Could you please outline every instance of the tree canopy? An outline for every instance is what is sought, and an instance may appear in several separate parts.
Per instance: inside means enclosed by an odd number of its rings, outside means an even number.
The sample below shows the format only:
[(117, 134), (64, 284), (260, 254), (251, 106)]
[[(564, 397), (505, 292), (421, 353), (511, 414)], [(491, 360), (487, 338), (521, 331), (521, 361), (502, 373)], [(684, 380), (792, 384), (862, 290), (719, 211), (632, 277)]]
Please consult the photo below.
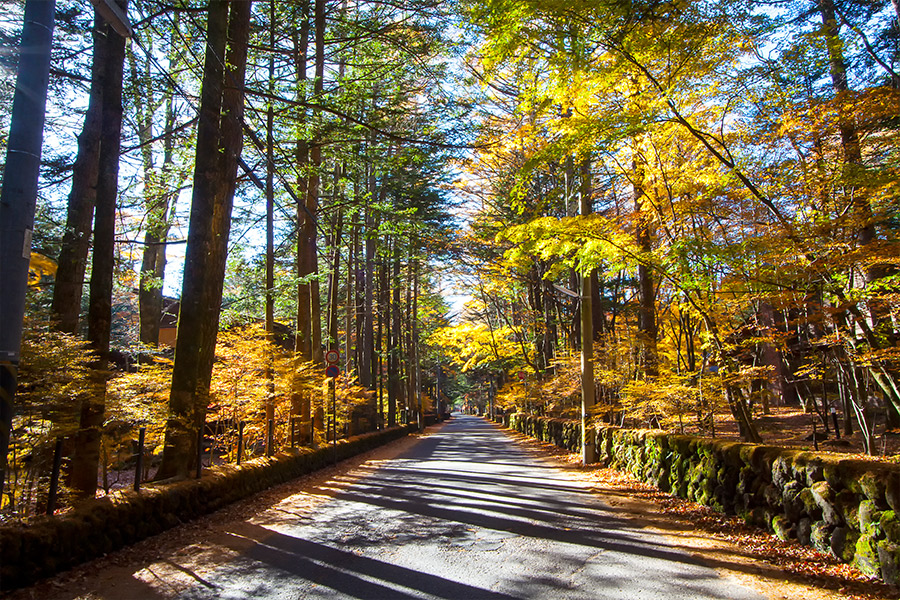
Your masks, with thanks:
[[(133, 37), (124, 41), (87, 2), (57, 0), (50, 87), (19, 386), (3, 506), (8, 512), (41, 510), (41, 485), (58, 435), (74, 458), (66, 483), (74, 496), (93, 496), (96, 473), (128, 461), (117, 454), (145, 426), (157, 479), (189, 476), (199, 460), (237, 460), (237, 431), (247, 432), (250, 451), (262, 453), (425, 418), (454, 404), (484, 411), (521, 410), (558, 416), (583, 418), (715, 435), (725, 419), (748, 441), (762, 441), (757, 418), (777, 406), (807, 409), (823, 429), (853, 434), (873, 453), (875, 436), (900, 427), (897, 270), (900, 187), (900, 52), (897, 4), (879, 0), (826, 0), (786, 3), (752, 0), (560, 2), (556, 0), (432, 1), (116, 0), (131, 21)], [(15, 47), (25, 2), (0, 7), (0, 36)], [(324, 378), (327, 351), (338, 351), (339, 378)], [(0, 149), (5, 150), (11, 113), (0, 109)], [(455, 315), (450, 303), (454, 292), (469, 300)], [(18, 62), (12, 52), (0, 57), (10, 74)], [(0, 96), (11, 98), (14, 85), (6, 78)]]

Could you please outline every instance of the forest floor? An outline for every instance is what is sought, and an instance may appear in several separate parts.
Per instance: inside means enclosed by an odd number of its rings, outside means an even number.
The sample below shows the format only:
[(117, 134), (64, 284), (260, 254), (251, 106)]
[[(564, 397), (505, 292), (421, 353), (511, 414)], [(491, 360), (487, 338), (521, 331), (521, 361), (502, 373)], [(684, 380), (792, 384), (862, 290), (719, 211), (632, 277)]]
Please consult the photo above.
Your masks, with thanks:
[[(756, 414), (753, 418), (765, 444), (812, 451), (816, 449), (812, 437), (812, 422), (816, 421), (819, 451), (835, 452), (852, 454), (865, 459), (886, 459), (892, 461), (900, 461), (900, 435), (891, 432), (886, 433), (882, 418), (875, 422), (875, 431), (879, 434), (873, 437), (873, 448), (874, 456), (865, 456), (862, 435), (854, 420), (854, 433), (848, 437), (841, 432), (841, 438), (835, 438), (833, 427), (830, 422), (826, 440), (821, 419), (817, 416), (806, 412), (800, 407), (772, 406), (769, 414)], [(736, 422), (729, 413), (718, 413), (715, 419), (715, 436), (728, 439), (740, 439)], [(699, 434), (695, 421), (686, 419), (683, 433), (695, 435)], [(841, 428), (844, 420), (840, 420)]]

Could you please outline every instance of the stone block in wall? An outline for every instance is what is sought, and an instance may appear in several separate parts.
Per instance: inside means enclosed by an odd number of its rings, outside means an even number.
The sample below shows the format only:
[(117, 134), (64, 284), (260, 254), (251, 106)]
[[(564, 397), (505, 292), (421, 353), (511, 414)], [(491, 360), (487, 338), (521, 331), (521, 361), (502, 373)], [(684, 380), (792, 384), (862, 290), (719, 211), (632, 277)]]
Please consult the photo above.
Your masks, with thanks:
[(831, 535), (830, 542), (830, 548), (833, 555), (839, 560), (843, 562), (848, 563), (852, 561), (855, 554), (856, 544), (859, 538), (859, 533), (849, 527), (844, 526), (835, 528)]
[(776, 536), (783, 541), (786, 541), (793, 538), (796, 534), (793, 522), (783, 515), (776, 515), (773, 519), (771, 525), (771, 529)]
[(807, 452), (803, 452), (795, 456), (793, 463), (794, 465), (795, 479), (803, 483), (807, 486), (811, 486), (820, 481), (825, 481), (825, 465), (821, 458), (814, 456)]
[(598, 459), (601, 459), (604, 464), (608, 465), (612, 455), (612, 439), (611, 432), (613, 428), (601, 426), (596, 428), (597, 449)]
[(669, 492), (671, 489), (671, 484), (670, 479), (671, 475), (669, 467), (661, 466), (656, 470), (656, 473), (654, 477), (655, 483), (651, 484), (654, 485), (664, 492)]
[(788, 483), (782, 491), (782, 504), (787, 518), (796, 523), (805, 513), (805, 509), (803, 503), (799, 497), (802, 490), (802, 485), (795, 480)]
[(753, 499), (753, 495), (748, 493), (744, 493), (737, 496), (735, 500), (735, 513), (743, 517), (745, 513), (753, 508), (754, 504)]
[(896, 512), (900, 513), (900, 474), (893, 472), (887, 475), (885, 482), (885, 499), (890, 509)]
[(822, 509), (822, 516), (825, 522), (833, 526), (839, 526), (843, 524), (843, 519), (836, 503), (836, 495), (830, 485), (825, 481), (819, 481), (809, 488), (816, 503)]
[(742, 456), (741, 449), (748, 444), (740, 442), (721, 440), (716, 443), (716, 454), (721, 459), (723, 466), (727, 466), (729, 471), (738, 472), (745, 464)]
[(812, 521), (807, 517), (799, 519), (796, 530), (797, 538), (800, 543), (807, 546), (811, 545), (812, 525)]
[(829, 553), (831, 549), (831, 536), (835, 528), (834, 526), (830, 525), (823, 520), (812, 522), (811, 529), (810, 542), (813, 547), (822, 552)]
[(676, 456), (686, 460), (693, 454), (693, 448), (697, 442), (695, 437), (683, 435), (669, 435), (669, 446), (672, 453)]
[(724, 485), (718, 485), (709, 493), (708, 506), (719, 512), (724, 513), (729, 512), (729, 509), (732, 505), (731, 495)]
[(718, 467), (715, 458), (710, 455), (704, 455), (701, 461), (702, 482), (707, 491), (711, 491), (718, 481), (717, 477)]
[[(878, 473), (877, 478), (885, 476), (894, 469), (882, 470), (877, 463), (853, 459), (843, 458), (839, 455), (825, 457), (824, 463), (825, 480), (836, 489), (847, 489), (859, 495), (866, 495), (863, 489), (863, 479), (866, 474)], [(884, 502), (883, 493), (880, 493), (879, 505)]]
[(859, 524), (859, 528), (862, 533), (871, 535), (875, 533), (882, 515), (882, 511), (878, 510), (876, 503), (872, 500), (868, 499), (860, 502), (858, 512)]
[(727, 488), (729, 492), (729, 499), (734, 498), (734, 492), (737, 486), (738, 480), (738, 471), (729, 465), (726, 465), (720, 462), (720, 467), (717, 473), (717, 477), (719, 484)]
[(869, 576), (874, 577), (880, 577), (881, 568), (877, 546), (877, 541), (873, 535), (864, 534), (858, 539), (854, 556), (853, 563), (860, 571)]
[(861, 474), (858, 479), (861, 488), (867, 499), (875, 503), (878, 508), (883, 509), (889, 508), (886, 500), (885, 487), (885, 479), (879, 473), (868, 471)]
[(854, 530), (860, 531), (858, 511), (859, 513), (859, 496), (849, 490), (845, 489), (836, 494), (835, 503), (845, 523)]
[(774, 483), (766, 486), (763, 491), (764, 500), (770, 508), (781, 510), (783, 501), (782, 494)]
[(745, 464), (749, 465), (757, 476), (765, 479), (767, 483), (771, 482), (772, 476), (772, 463), (782, 453), (775, 451), (779, 449), (758, 445), (746, 444), (741, 449), (741, 456)]
[(891, 509), (886, 511), (883, 511), (879, 520), (879, 525), (881, 530), (889, 541), (896, 544), (900, 544), (900, 519), (897, 518), (897, 513)]
[(886, 540), (878, 541), (877, 547), (879, 564), (881, 569), (881, 576), (882, 580), (889, 584), (894, 585), (900, 584), (900, 545)]
[(779, 490), (783, 490), (791, 482), (795, 481), (792, 462), (788, 456), (779, 456), (773, 461), (771, 469), (772, 482)]
[(801, 491), (798, 497), (803, 504), (805, 513), (814, 521), (821, 520), (822, 518), (822, 510), (817, 502), (811, 489), (812, 488), (804, 487)]
[(766, 530), (771, 530), (771, 520), (776, 515), (760, 506), (754, 506), (746, 511), (742, 516), (747, 524)]
[(738, 480), (736, 490), (736, 494), (740, 495), (752, 493), (753, 483), (755, 476), (752, 468), (748, 465), (744, 465), (740, 470), (738, 474)]

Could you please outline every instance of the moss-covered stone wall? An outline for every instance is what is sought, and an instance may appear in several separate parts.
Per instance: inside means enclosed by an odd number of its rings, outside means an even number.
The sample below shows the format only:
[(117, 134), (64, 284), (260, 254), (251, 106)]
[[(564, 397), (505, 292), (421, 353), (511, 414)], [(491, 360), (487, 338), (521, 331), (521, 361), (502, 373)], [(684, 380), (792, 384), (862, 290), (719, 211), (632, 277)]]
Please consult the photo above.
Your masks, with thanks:
[(41, 517), (26, 525), (8, 525), (0, 527), (0, 590), (26, 586), (40, 579), (159, 533), (174, 526), (212, 512), (242, 498), (331, 464), (334, 459), (341, 460), (369, 450), (406, 435), (409, 427), (396, 427), (339, 441), (336, 445), (314, 450), (302, 449), (245, 462), (240, 466), (224, 465), (205, 470), (203, 478), (160, 485), (147, 484), (140, 492), (120, 491), (99, 499), (88, 501), (69, 513), (52, 517)]
[[(900, 466), (850, 458), (834, 453), (804, 451), (666, 433), (658, 430), (632, 430), (602, 426), (594, 429), (599, 463), (626, 472), (671, 494), (707, 505), (725, 513), (739, 515), (747, 522), (766, 529), (782, 539), (796, 539), (855, 566), (865, 573), (893, 584), (900, 582)], [(514, 414), (503, 416), (503, 423), (510, 428), (574, 452), (580, 452), (580, 422)]]

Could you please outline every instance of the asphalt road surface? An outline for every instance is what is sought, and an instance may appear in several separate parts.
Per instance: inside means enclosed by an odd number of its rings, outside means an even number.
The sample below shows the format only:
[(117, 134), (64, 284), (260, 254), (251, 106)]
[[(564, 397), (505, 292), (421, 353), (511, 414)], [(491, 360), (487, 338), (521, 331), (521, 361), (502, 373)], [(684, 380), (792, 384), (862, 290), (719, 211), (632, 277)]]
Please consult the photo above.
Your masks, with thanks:
[(622, 517), (558, 468), (479, 417), (458, 416), (432, 435), (425, 436), (402, 454), (349, 476), (346, 487), (335, 481), (327, 499), (310, 512), (283, 510), (273, 516), (230, 523), (217, 543), (230, 547), (229, 559), (196, 579), (193, 585), (178, 592), (183, 599), (418, 598), (459, 599), (567, 598), (604, 599), (754, 599), (762, 597), (673, 547), (663, 535), (644, 530), (639, 523)]

